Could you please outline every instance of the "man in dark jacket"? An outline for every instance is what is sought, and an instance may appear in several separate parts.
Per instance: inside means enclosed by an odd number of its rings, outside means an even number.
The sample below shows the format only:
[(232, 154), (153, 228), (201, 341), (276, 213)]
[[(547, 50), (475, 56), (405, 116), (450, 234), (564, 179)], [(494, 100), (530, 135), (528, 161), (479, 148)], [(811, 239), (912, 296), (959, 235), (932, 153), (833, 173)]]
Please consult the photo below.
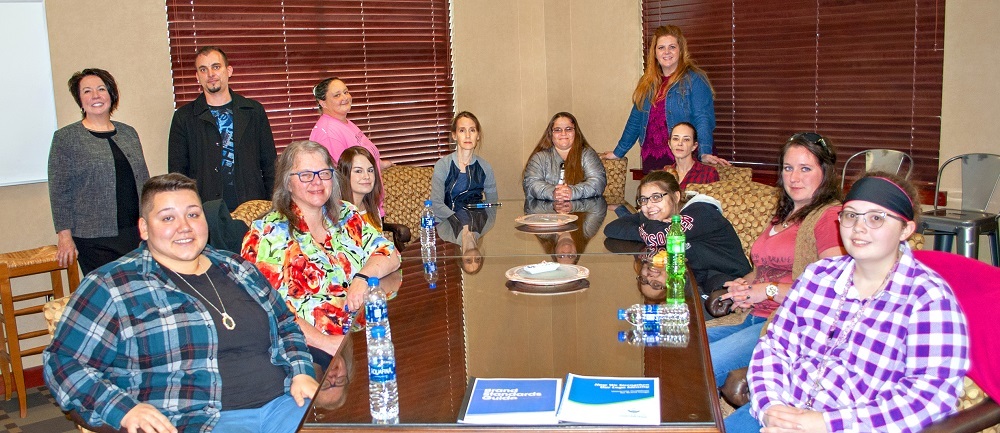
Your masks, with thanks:
[(180, 173), (195, 179), (203, 201), (222, 199), (231, 211), (247, 200), (260, 199), (269, 200), (273, 191), (276, 153), (272, 132), (263, 106), (256, 101), (241, 96), (230, 89), (228, 83), (233, 71), (224, 52), (218, 47), (208, 46), (200, 49), (195, 57), (196, 75), (203, 91), (195, 100), (175, 111), (168, 140), (168, 171)]

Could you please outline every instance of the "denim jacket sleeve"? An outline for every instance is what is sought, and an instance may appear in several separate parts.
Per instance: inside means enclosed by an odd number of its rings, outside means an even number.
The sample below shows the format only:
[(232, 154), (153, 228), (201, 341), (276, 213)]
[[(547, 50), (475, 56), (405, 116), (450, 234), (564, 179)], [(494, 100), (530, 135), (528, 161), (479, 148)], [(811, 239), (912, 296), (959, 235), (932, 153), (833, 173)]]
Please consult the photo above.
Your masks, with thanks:
[(688, 72), (686, 78), (673, 86), (668, 92), (666, 103), (668, 129), (672, 130), (676, 123), (684, 121), (692, 123), (697, 131), (700, 155), (712, 154), (714, 146), (713, 134), (716, 123), (712, 90), (706, 77), (698, 73)]
[(649, 103), (647, 100), (641, 109), (633, 104), (632, 108), (624, 129), (616, 147), (613, 152), (619, 158), (624, 157), (637, 141), (641, 143), (644, 140), (648, 121), (649, 111)]
[(585, 179), (581, 182), (571, 186), (572, 192), (572, 200), (594, 197), (603, 195), (607, 182), (605, 168), (599, 156), (593, 148), (585, 147), (581, 153), (582, 165), (584, 172)]

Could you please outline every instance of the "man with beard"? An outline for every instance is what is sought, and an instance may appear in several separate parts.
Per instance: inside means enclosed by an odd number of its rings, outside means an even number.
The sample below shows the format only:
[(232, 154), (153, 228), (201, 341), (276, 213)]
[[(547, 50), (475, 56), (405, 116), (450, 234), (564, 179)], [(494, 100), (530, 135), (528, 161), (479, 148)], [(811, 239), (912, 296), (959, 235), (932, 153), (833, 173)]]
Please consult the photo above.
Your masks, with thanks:
[(204, 92), (193, 101), (176, 110), (173, 117), (168, 144), (168, 171), (180, 173), (195, 179), (203, 201), (223, 200), (231, 211), (246, 200), (269, 199), (273, 188), (276, 152), (272, 133), (265, 110), (259, 102), (244, 97), (229, 89), (229, 79), (234, 71), (223, 49), (213, 46), (199, 48), (195, 58), (196, 76)]

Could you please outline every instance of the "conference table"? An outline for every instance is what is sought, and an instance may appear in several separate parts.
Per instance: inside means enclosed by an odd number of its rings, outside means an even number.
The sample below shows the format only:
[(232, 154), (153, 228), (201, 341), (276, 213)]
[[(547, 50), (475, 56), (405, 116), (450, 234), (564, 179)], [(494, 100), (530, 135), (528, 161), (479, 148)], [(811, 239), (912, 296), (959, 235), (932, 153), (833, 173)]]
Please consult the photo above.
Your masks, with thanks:
[[(687, 301), (691, 316), (689, 339), (678, 344), (645, 346), (619, 341), (619, 333), (633, 328), (617, 317), (618, 310), (644, 301), (635, 278), (643, 257), (641, 245), (605, 239), (601, 228), (616, 218), (602, 198), (568, 205), (514, 199), (501, 201), (502, 206), (477, 211), (463, 221), (475, 230), (464, 230), (452, 220), (438, 224), (436, 288), (430, 288), (425, 277), (417, 241), (403, 251), (402, 272), (383, 278), (382, 287), (397, 294), (387, 304), (397, 364), (400, 423), (396, 425), (373, 425), (369, 410), (365, 332), (356, 332), (347, 336), (326, 372), (299, 431), (306, 432), (333, 432), (366, 430), (417, 431), (465, 430), (490, 431), (571, 429), (598, 432), (612, 431), (723, 432), (718, 396), (710, 365), (703, 310), (691, 284), (687, 288)], [(488, 426), (457, 423), (470, 378), (565, 378), (568, 373), (593, 376), (660, 377), (661, 424), (656, 426), (627, 426), (566, 424), (539, 426)], [(507, 280), (508, 269), (545, 260), (576, 264), (589, 269), (589, 277), (580, 282), (535, 291)], [(525, 215), (558, 211), (577, 216), (578, 220), (560, 228), (560, 233), (541, 233), (550, 229), (517, 224), (514, 220)]]

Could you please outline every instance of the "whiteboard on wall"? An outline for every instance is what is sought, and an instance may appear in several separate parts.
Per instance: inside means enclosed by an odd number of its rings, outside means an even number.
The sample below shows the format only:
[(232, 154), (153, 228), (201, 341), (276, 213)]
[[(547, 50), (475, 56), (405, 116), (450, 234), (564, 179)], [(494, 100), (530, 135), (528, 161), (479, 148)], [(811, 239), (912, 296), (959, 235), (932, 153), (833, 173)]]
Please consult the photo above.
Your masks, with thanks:
[(0, 0), (0, 56), (6, 65), (0, 68), (0, 83), (2, 83), (4, 103), (0, 104), (0, 178), (0, 186), (6, 186), (47, 181), (47, 161), (52, 135), (57, 125), (48, 39), (43, 0), (27, 1)]

